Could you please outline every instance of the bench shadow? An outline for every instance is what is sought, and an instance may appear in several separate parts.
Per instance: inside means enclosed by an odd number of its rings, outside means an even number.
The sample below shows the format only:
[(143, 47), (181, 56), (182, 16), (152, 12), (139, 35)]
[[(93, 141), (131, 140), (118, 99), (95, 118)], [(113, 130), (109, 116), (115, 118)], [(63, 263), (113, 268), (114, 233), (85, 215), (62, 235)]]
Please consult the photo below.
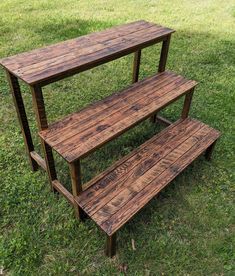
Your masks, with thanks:
[(53, 23), (44, 22), (41, 24), (37, 24), (33, 25), (33, 29), (36, 34), (41, 37), (42, 41), (51, 41), (53, 42), (58, 41), (62, 41), (74, 38), (94, 32), (100, 31), (113, 26), (112, 22), (94, 20), (90, 20), (74, 19), (67, 18), (63, 20), (53, 21)]

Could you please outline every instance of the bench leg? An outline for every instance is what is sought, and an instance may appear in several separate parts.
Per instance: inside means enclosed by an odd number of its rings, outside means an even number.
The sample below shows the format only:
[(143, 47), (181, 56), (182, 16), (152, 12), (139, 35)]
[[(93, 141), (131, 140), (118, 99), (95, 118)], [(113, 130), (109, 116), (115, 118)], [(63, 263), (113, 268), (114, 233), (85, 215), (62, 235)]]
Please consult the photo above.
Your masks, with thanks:
[(112, 258), (116, 253), (116, 233), (110, 236), (107, 235), (106, 246), (105, 253), (108, 257)]
[[(71, 177), (72, 187), (72, 192), (74, 197), (78, 196), (81, 191), (82, 191), (81, 176), (80, 160), (78, 160), (70, 164), (69, 165)], [(84, 211), (79, 207), (75, 201), (74, 202), (74, 208), (76, 217), (82, 221), (87, 217)]]
[(205, 153), (205, 157), (207, 161), (211, 161), (212, 155), (216, 142), (216, 140), (213, 144), (208, 147)]
[[(42, 130), (48, 128), (48, 126), (45, 108), (43, 96), (41, 87), (39, 86), (32, 86), (31, 89), (33, 101), (33, 103), (35, 111), (37, 123), (39, 130)], [(48, 176), (51, 188), (52, 191), (57, 192), (56, 189), (54, 189), (52, 181), (57, 179), (57, 175), (56, 173), (52, 149), (45, 141), (41, 139), (41, 143), (45, 158), (46, 165), (47, 171)]]
[[(159, 63), (158, 68), (158, 72), (160, 73), (165, 71), (166, 65), (169, 49), (171, 37), (171, 35), (170, 35), (162, 42), (162, 46), (161, 50)], [(152, 123), (156, 123), (157, 117), (157, 113), (150, 118), (150, 120)]]
[(186, 119), (188, 116), (190, 109), (191, 104), (194, 91), (194, 89), (191, 90), (191, 91), (186, 94), (185, 98), (182, 112), (181, 117), (182, 119)]
[(141, 50), (139, 50), (134, 53), (134, 57), (133, 70), (132, 83), (138, 82), (139, 76), (140, 63), (141, 57)]
[(28, 121), (22, 97), (18, 80), (15, 76), (10, 73), (10, 72), (6, 71), (8, 81), (11, 91), (18, 118), (23, 136), (26, 150), (29, 160), (32, 171), (36, 171), (38, 169), (38, 165), (37, 163), (32, 157), (30, 153), (34, 151), (34, 147), (28, 122)]

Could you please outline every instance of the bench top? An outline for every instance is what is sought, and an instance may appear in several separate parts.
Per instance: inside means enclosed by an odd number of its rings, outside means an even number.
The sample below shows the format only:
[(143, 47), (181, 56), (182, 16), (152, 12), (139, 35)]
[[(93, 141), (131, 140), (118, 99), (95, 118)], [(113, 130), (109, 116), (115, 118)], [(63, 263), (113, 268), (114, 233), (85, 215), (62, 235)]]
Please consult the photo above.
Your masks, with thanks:
[(42, 139), (61, 155), (66, 161), (71, 163), (93, 151), (109, 141), (120, 135), (124, 132), (138, 123), (149, 117), (159, 110), (186, 93), (196, 85), (195, 81), (185, 79), (184, 77), (169, 71), (166, 71), (152, 76), (131, 85), (130, 87), (88, 106), (80, 111), (72, 114), (59, 121), (54, 123), (44, 130), (39, 133)]
[(108, 235), (112, 235), (123, 225), (129, 220), (182, 171), (210, 146), (214, 142), (217, 140), (220, 135), (218, 131), (196, 120), (188, 119), (178, 121), (162, 131), (161, 133), (155, 136), (105, 171), (87, 183), (88, 188), (77, 197), (75, 199), (78, 204)]
[(137, 50), (161, 41), (167, 36), (174, 32), (174, 30), (152, 23), (142, 20), (130, 23), (110, 28), (100, 32), (93, 33), (63, 42), (28, 52), (1, 59), (0, 64), (13, 74), (21, 79), (29, 85), (34, 85), (38, 84), (42, 86), (52, 82), (91, 68), (133, 52)]

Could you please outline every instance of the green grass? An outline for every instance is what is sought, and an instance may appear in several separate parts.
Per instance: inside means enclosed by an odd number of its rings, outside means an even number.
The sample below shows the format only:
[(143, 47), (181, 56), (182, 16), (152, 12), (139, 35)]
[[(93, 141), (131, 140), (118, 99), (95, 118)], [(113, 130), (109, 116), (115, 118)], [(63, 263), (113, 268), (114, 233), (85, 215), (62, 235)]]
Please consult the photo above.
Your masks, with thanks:
[[(200, 82), (194, 96), (191, 115), (222, 131), (222, 136), (217, 145), (212, 162), (206, 162), (204, 158), (200, 158), (196, 161), (119, 232), (119, 247), (117, 256), (111, 260), (103, 255), (104, 236), (92, 221), (87, 220), (83, 225), (74, 218), (72, 209), (62, 197), (57, 198), (49, 190), (47, 178), (43, 171), (32, 173), (29, 168), (23, 142), (11, 96), (6, 82), (4, 72), (0, 69), (0, 250), (0, 266), (6, 275), (125, 275), (207, 275), (235, 275), (234, 259), (235, 231), (234, 177), (235, 159), (235, 33), (235, 4), (233, 0), (207, 0), (191, 1), (181, 0), (117, 1), (35, 0), (1, 0), (0, 5), (0, 58), (123, 23), (140, 19), (144, 19), (174, 28), (178, 31), (173, 35), (167, 68)], [(49, 86), (45, 88), (45, 101), (50, 123), (129, 84), (131, 77), (131, 55)], [(146, 121), (82, 161), (84, 180), (89, 179), (160, 130)], [(159, 47), (154, 46), (144, 50), (141, 69), (141, 78), (154, 73), (158, 59)], [(22, 83), (23, 94), (37, 149), (40, 151), (30, 93), (27, 87)], [(56, 155), (56, 161), (60, 180), (69, 187), (69, 173), (65, 163)], [(180, 113), (182, 100), (162, 112), (170, 119), (176, 120)], [(135, 241), (136, 251), (132, 250), (131, 239)]]

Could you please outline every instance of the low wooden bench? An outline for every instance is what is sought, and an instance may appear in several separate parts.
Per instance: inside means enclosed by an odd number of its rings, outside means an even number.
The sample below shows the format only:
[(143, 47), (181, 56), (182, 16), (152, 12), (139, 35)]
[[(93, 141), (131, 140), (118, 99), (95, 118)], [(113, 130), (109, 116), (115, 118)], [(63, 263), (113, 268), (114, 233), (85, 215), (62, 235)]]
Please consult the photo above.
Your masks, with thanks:
[(107, 255), (112, 257), (115, 253), (115, 233), (168, 184), (200, 155), (206, 150), (206, 156), (208, 160), (211, 155), (213, 145), (220, 135), (219, 132), (204, 124), (196, 120), (188, 119), (181, 119), (164, 130), (159, 134), (155, 136), (101, 174), (93, 179), (87, 184), (88, 188), (76, 197), (76, 202), (89, 217), (96, 222), (99, 227), (107, 234)]

